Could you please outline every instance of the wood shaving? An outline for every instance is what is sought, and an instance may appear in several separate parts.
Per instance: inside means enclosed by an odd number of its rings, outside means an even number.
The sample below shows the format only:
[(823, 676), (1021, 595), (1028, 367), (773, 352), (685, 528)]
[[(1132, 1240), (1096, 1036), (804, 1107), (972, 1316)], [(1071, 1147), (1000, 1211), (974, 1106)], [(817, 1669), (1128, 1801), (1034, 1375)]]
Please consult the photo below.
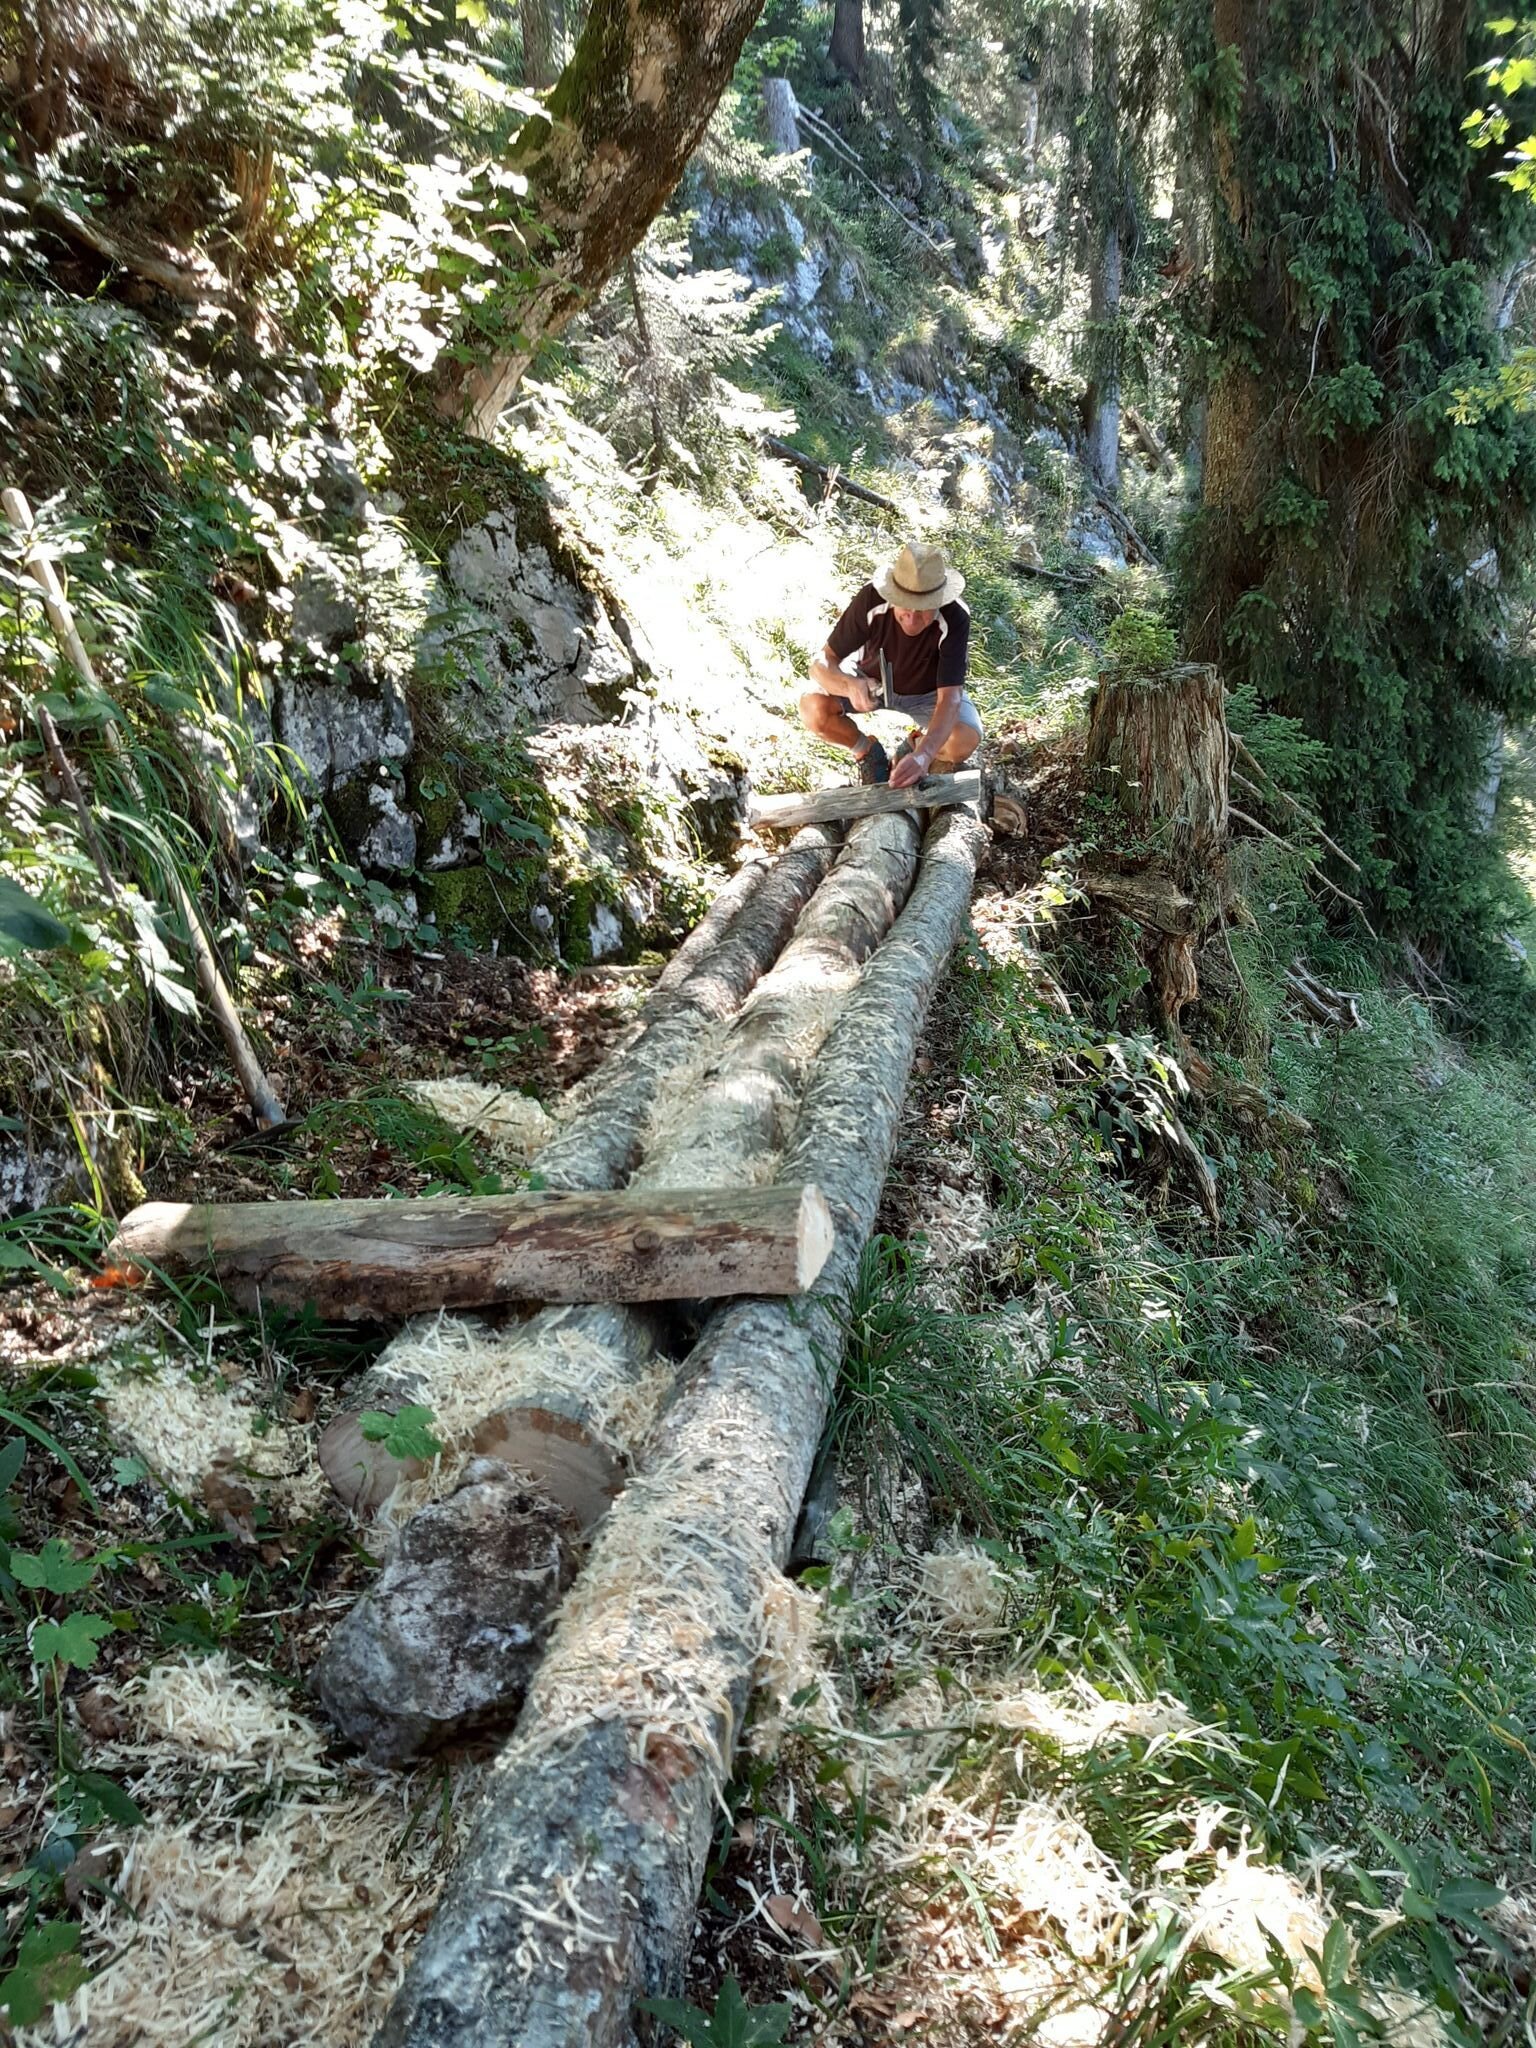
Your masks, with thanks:
[(445, 1123), (471, 1137), (482, 1138), (501, 1156), (525, 1163), (554, 1136), (555, 1122), (538, 1101), (517, 1091), (460, 1077), (406, 1083), (403, 1092), (428, 1108)]

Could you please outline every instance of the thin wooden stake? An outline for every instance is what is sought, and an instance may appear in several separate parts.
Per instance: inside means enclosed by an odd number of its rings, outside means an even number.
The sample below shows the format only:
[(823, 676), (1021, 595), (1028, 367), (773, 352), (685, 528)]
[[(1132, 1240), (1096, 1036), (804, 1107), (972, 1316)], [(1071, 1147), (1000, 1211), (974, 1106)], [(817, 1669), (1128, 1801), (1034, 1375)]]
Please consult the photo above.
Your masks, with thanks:
[[(166, 864), (167, 889), (187, 931), (199, 986), (223, 1037), (239, 1079), (261, 1126), (269, 1128), (286, 1122), (286, 1112), (251, 1045), (202, 922), (201, 915), (174, 864)], [(34, 544), (26, 561), (27, 572), (40, 589), (47, 617), (64, 654), (90, 689), (102, 690), (52, 561)], [(0, 506), (19, 533), (31, 534), (34, 525), (29, 503), (18, 488), (0, 490)], [(128, 765), (119, 737), (110, 724), (105, 729), (108, 748)]]

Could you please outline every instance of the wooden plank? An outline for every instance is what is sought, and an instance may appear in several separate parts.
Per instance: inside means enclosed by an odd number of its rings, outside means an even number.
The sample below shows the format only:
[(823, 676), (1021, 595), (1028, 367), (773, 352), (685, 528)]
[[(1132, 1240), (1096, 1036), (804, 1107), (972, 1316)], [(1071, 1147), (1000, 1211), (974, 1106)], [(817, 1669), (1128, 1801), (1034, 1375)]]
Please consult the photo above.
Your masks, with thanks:
[(738, 1189), (578, 1194), (542, 1191), (483, 1197), (205, 1205), (145, 1203), (124, 1218), (109, 1255), (120, 1266), (171, 1273), (211, 1272), (242, 1302), (264, 1301), (347, 1318), (383, 1318), (511, 1301), (646, 1301), (800, 1293), (814, 1280), (830, 1250), (833, 1229), (825, 1200), (813, 1185), (801, 1184)]
[(930, 776), (909, 787), (897, 789), (887, 784), (842, 786), (813, 792), (751, 798), (748, 822), (757, 829), (788, 830), (806, 825), (911, 810), (936, 809), (978, 803), (982, 792), (980, 772), (965, 772), (949, 776)]

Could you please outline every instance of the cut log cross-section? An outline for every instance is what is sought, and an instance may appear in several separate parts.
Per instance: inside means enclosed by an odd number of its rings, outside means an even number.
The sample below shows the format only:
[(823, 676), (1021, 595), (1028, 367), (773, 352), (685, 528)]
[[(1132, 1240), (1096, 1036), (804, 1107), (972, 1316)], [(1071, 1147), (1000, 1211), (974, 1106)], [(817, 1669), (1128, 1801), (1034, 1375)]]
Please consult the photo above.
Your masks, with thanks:
[(802, 1291), (817, 1274), (830, 1246), (830, 1224), (820, 1192), (805, 1185), (731, 1190), (582, 1194), (530, 1192), (480, 1197), (211, 1205), (149, 1203), (129, 1212), (114, 1240), (111, 1255), (120, 1266), (177, 1273), (213, 1272), (236, 1299), (369, 1319), (515, 1301), (643, 1301)]
[(691, 1936), (697, 1892), (762, 1636), (765, 1591), (786, 1555), (828, 1402), (828, 1368), (842, 1346), (840, 1318), (873, 1220), (927, 1003), (964, 923), (984, 830), (973, 816), (958, 813), (932, 827), (912, 897), (841, 1014), (812, 1073), (785, 1167), (823, 1175), (836, 1222), (836, 1246), (820, 1281), (795, 1314), (762, 1300), (719, 1309), (710, 1320), (643, 1470), (617, 1502), (562, 1613), (472, 1836), (374, 2048), (613, 2048), (630, 2039), (635, 1999), (676, 1988)]

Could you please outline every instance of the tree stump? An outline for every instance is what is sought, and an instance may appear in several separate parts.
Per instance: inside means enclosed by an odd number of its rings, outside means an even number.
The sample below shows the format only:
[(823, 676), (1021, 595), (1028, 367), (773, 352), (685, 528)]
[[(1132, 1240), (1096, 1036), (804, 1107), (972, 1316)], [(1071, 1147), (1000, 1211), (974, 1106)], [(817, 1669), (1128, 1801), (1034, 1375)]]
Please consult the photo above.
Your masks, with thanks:
[(1144, 925), (1142, 952), (1162, 1020), (1177, 1033), (1183, 1008), (1199, 994), (1194, 956), (1207, 905), (1225, 903), (1231, 743), (1226, 724), (1223, 686), (1213, 666), (1189, 664), (1148, 675), (1105, 675), (1094, 700), (1084, 759), (1092, 782), (1111, 792), (1130, 826), (1150, 844), (1152, 856), (1131, 871), (1144, 880), (1150, 900), (1187, 892), (1201, 909), (1185, 930), (1169, 930), (1170, 919), (1145, 917), (1106, 887), (1095, 891)]
[(769, 76), (762, 80), (762, 112), (764, 136), (770, 152), (777, 155), (797, 154), (801, 146), (798, 124), (798, 104), (790, 81), (785, 77)]

